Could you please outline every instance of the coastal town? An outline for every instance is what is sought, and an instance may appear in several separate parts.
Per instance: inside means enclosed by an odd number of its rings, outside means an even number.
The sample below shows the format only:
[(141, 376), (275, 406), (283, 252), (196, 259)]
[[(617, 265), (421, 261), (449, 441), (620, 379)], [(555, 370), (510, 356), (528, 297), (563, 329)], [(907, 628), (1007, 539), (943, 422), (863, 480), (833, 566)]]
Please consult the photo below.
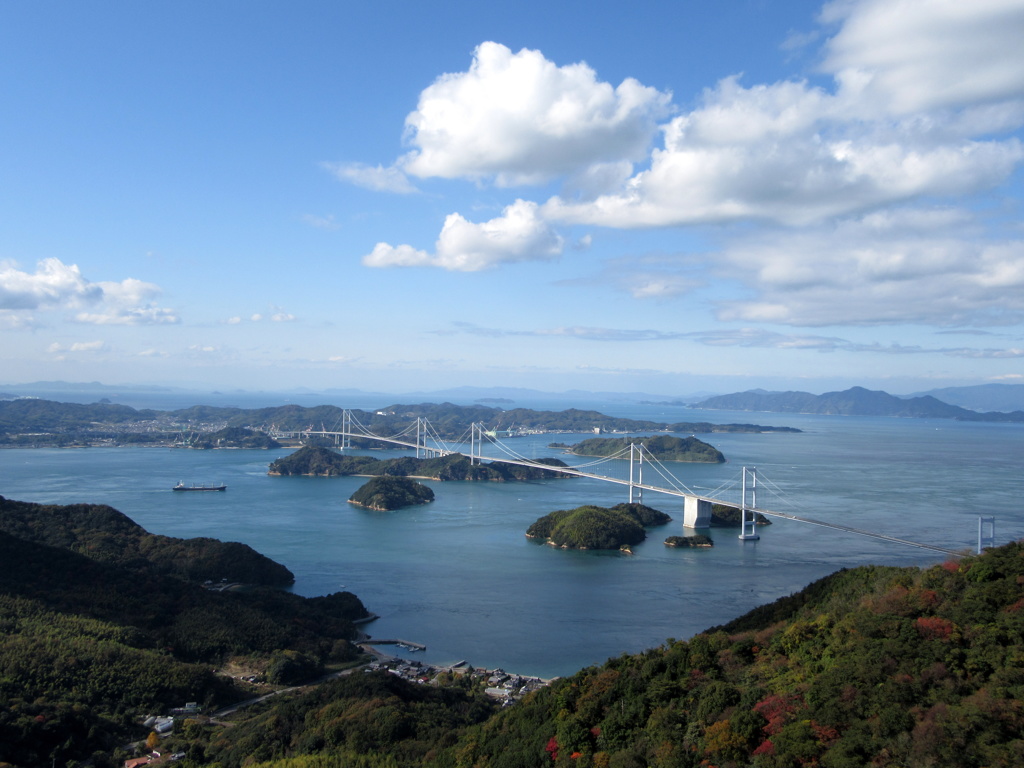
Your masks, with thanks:
[[(502, 669), (475, 668), (464, 660), (448, 665), (434, 665), (387, 654), (369, 643), (361, 643), (360, 647), (371, 657), (371, 661), (331, 674), (315, 683), (281, 688), (270, 686), (258, 675), (244, 675), (239, 678), (262, 692), (260, 696), (215, 712), (203, 713), (201, 705), (191, 701), (160, 715), (147, 715), (140, 724), (150, 730), (147, 738), (127, 746), (134, 756), (123, 761), (124, 768), (139, 768), (177, 762), (187, 756), (185, 751), (162, 748), (179, 731), (195, 724), (231, 727), (235, 715), (250, 706), (280, 695), (308, 690), (310, 686), (344, 675), (381, 673), (392, 674), (407, 682), (418, 685), (443, 686), (467, 682), (503, 708), (515, 705), (528, 694), (551, 684), (552, 680), (506, 672)], [(416, 650), (423, 648), (411, 643), (405, 647)]]

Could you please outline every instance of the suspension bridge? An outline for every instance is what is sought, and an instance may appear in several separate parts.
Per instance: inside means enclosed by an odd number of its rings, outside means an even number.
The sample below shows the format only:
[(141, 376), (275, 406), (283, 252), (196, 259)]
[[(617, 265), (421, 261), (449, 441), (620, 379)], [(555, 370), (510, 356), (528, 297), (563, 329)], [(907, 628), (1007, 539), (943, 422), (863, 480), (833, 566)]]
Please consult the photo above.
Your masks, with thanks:
[[(469, 447), (468, 457), (471, 463), (498, 462), (565, 474), (626, 486), (630, 503), (642, 501), (644, 491), (678, 497), (684, 500), (683, 527), (696, 529), (710, 527), (713, 504), (740, 509), (742, 530), (737, 538), (747, 541), (760, 539), (756, 529), (758, 515), (828, 528), (856, 535), (937, 552), (956, 557), (964, 556), (964, 550), (956, 550), (758, 506), (757, 493), (769, 493), (778, 499), (785, 498), (782, 490), (752, 467), (742, 467), (739, 477), (731, 479), (714, 490), (698, 490), (686, 486), (640, 443), (631, 443), (616, 454), (575, 466), (551, 465), (520, 455), (499, 439), (498, 431), (485, 429), (482, 424), (473, 423), (467, 432), (453, 440), (444, 441), (427, 419), (421, 416), (397, 434), (386, 436), (373, 433), (350, 410), (344, 410), (341, 419), (331, 429), (308, 427), (304, 430), (279, 430), (273, 427), (267, 430), (272, 437), (284, 439), (307, 439), (319, 437), (330, 441), (340, 450), (352, 449), (352, 439), (368, 440), (414, 450), (418, 459), (466, 453), (452, 446)], [(979, 518), (979, 550), (994, 543), (994, 521), (990, 518)], [(628, 476), (615, 476), (613, 470), (621, 474), (624, 461), (628, 461)], [(724, 493), (738, 491), (739, 499), (725, 499)], [(603, 466), (609, 475), (593, 471)]]

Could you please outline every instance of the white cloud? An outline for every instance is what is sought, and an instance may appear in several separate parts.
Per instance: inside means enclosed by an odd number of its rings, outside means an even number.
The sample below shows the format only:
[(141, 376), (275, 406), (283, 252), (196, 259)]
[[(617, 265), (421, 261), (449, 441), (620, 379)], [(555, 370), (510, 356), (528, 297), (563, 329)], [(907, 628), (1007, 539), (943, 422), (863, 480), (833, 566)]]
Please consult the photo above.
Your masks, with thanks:
[(39, 262), (35, 273), (28, 273), (18, 270), (13, 263), (0, 264), (0, 308), (14, 310), (32, 310), (66, 304), (94, 303), (102, 299), (103, 288), (84, 279), (77, 265), (65, 265), (57, 258), (48, 258)]
[(406, 194), (414, 193), (418, 191), (402, 170), (396, 167), (371, 166), (360, 163), (323, 163), (323, 167), (330, 171), (339, 179), (370, 190)]
[(645, 155), (656, 130), (656, 121), (668, 113), (670, 96), (628, 78), (616, 87), (598, 80), (595, 72), (583, 62), (559, 67), (537, 51), (525, 49), (515, 53), (500, 43), (483, 42), (474, 52), (473, 62), (467, 72), (443, 75), (421, 93), (417, 109), (406, 118), (407, 141), (415, 148), (400, 161), (404, 171), (420, 177), (495, 179), (500, 186), (537, 183), (599, 163), (641, 160)]
[(66, 353), (95, 353), (105, 350), (108, 346), (102, 341), (94, 341), (90, 342), (76, 342), (66, 346), (57, 342), (52, 343), (48, 348), (49, 352), (54, 354), (63, 355)]
[(329, 230), (336, 230), (340, 228), (340, 225), (333, 214), (321, 215), (309, 214), (305, 214), (301, 217), (303, 222), (315, 228)]
[(77, 265), (67, 265), (54, 257), (39, 261), (35, 273), (27, 273), (8, 263), (0, 267), (0, 309), (13, 311), (30, 310), (90, 308), (76, 314), (73, 318), (78, 322), (90, 324), (110, 324), (131, 325), (176, 323), (180, 320), (173, 310), (156, 307), (151, 301), (161, 293), (158, 286), (129, 277), (121, 282), (91, 282), (83, 277)]
[(539, 217), (536, 203), (518, 200), (503, 211), (500, 217), (478, 224), (469, 221), (457, 213), (450, 214), (446, 219), (432, 255), (408, 245), (393, 246), (386, 243), (378, 243), (371, 253), (363, 258), (364, 265), (374, 267), (389, 267), (430, 266), (455, 271), (478, 271), (505, 263), (554, 259), (562, 253), (564, 241), (550, 226)]
[(171, 309), (155, 307), (154, 306), (121, 308), (113, 306), (100, 313), (81, 312), (74, 315), (74, 320), (79, 323), (99, 325), (143, 325), (176, 324), (180, 322), (179, 316)]
[(932, 109), (963, 106), (1024, 97), (1024, 57), (1019, 54), (1024, 35), (1024, 5), (1018, 0), (866, 0), (855, 3), (829, 3), (821, 13), (824, 23), (842, 22), (840, 30), (826, 43), (824, 69), (834, 75), (841, 85), (841, 96), (861, 102), (862, 108), (867, 101), (890, 113), (903, 114)]
[[(950, 125), (927, 119), (868, 121), (850, 113), (844, 100), (799, 81), (743, 88), (735, 78), (727, 78), (705, 94), (702, 107), (672, 120), (664, 129), (664, 147), (652, 151), (650, 167), (629, 179), (617, 192), (583, 202), (552, 198), (542, 209), (552, 219), (622, 228), (651, 227), (763, 219), (798, 226), (925, 196), (961, 196), (993, 187), (1005, 181), (1024, 157), (1024, 146), (1014, 138), (1000, 140), (963, 137), (950, 130)], [(1011, 112), (1001, 111), (998, 120), (1011, 122)], [(966, 119), (958, 127), (981, 127)]]
[(743, 277), (754, 296), (746, 301), (724, 304), (719, 316), (726, 320), (757, 321), (803, 326), (899, 324), (910, 323), (944, 326), (979, 326), (1012, 324), (1024, 321), (1024, 241), (988, 241), (963, 211), (913, 211), (891, 211), (798, 232), (782, 231), (738, 241), (724, 250), (721, 270)]

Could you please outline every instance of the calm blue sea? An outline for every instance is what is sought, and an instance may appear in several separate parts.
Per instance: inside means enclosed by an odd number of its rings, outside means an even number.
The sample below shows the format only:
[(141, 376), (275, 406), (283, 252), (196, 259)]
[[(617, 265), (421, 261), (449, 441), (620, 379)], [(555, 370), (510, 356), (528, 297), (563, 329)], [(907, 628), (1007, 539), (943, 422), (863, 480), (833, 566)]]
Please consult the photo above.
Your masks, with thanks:
[[(666, 536), (681, 533), (681, 499), (648, 493), (643, 501), (672, 515), (675, 521), (650, 533), (633, 554), (558, 551), (526, 540), (524, 531), (535, 519), (551, 511), (587, 503), (610, 505), (627, 500), (625, 487), (586, 479), (510, 484), (429, 483), (437, 497), (431, 505), (387, 513), (368, 512), (345, 503), (365, 478), (269, 478), (268, 463), (289, 451), (195, 451), (160, 448), (0, 450), (0, 496), (44, 503), (101, 502), (119, 509), (151, 532), (178, 537), (206, 536), (245, 543), (289, 567), (296, 575), (295, 591), (306, 596), (350, 590), (381, 618), (366, 628), (377, 637), (399, 637), (428, 645), (417, 657), (439, 664), (466, 659), (472, 664), (549, 677), (691, 635), (793, 591), (839, 568), (868, 564), (925, 566), (946, 559), (941, 554), (782, 519), (761, 530), (759, 542), (739, 542), (735, 531), (713, 530), (714, 549), (680, 551), (663, 546)], [(979, 515), (995, 515), (997, 544), (1024, 537), (1023, 426), (942, 421), (693, 411), (667, 406), (589, 402), (582, 406), (617, 415), (661, 421), (749, 422), (800, 427), (801, 434), (717, 434), (704, 437), (727, 455), (726, 465), (667, 464), (679, 483), (737, 501), (741, 467), (757, 466), (760, 480), (759, 506), (953, 549), (975, 549)], [(578, 442), (579, 435), (546, 435), (508, 440), (507, 448), (527, 457), (553, 456), (549, 441)], [(178, 481), (228, 484), (226, 493), (172, 493), (170, 487)], [(643, 480), (661, 485), (654, 466), (646, 466)], [(560, 410), (573, 403), (528, 404)], [(621, 461), (612, 473), (626, 477), (629, 468)]]

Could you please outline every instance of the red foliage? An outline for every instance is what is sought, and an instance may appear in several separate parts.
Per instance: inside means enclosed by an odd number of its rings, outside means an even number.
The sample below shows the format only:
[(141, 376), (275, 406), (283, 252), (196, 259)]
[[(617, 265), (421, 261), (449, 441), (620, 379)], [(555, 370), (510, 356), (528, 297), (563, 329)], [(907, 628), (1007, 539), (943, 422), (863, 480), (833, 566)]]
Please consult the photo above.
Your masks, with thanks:
[(601, 733), (601, 729), (599, 726), (595, 726), (590, 729), (590, 733), (595, 739), (599, 737)]
[(553, 762), (557, 760), (558, 750), (558, 745), (556, 737), (552, 736), (546, 746), (545, 749), (549, 754)]
[(570, 756), (571, 759), (575, 760), (582, 756), (582, 752), (573, 752)]
[(777, 734), (790, 718), (795, 711), (798, 698), (794, 696), (771, 695), (754, 705), (753, 709), (768, 721), (763, 730), (769, 736)]
[(753, 751), (752, 755), (761, 755), (774, 756), (775, 752), (774, 746), (770, 739), (767, 739)]
[(838, 739), (840, 735), (839, 731), (833, 727), (818, 725), (815, 721), (811, 721), (810, 725), (814, 731), (819, 742), (825, 745), (830, 744)]
[(960, 563), (957, 561), (946, 561), (941, 564), (942, 568), (948, 572), (955, 573), (959, 572), (960, 568)]
[(916, 622), (917, 629), (922, 638), (929, 639), (935, 639), (944, 640), (949, 638), (954, 628), (954, 623), (940, 617), (919, 617)]
[(922, 590), (919, 594), (922, 604), (927, 608), (931, 608), (938, 604), (939, 600), (937, 592), (933, 590)]

